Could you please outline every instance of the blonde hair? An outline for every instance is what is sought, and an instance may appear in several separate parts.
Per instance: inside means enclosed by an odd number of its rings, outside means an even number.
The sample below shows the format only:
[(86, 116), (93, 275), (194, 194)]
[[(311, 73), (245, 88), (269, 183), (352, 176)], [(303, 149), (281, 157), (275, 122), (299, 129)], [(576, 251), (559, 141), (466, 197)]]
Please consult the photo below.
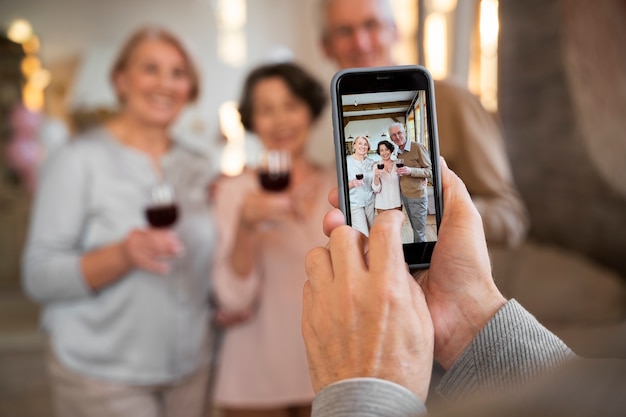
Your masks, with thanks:
[[(353, 147), (356, 144), (357, 140), (362, 139), (364, 140), (368, 147), (368, 152), (371, 148), (371, 146), (368, 139), (364, 136), (358, 136), (354, 139), (353, 143)], [(353, 152), (354, 154), (354, 151)]]
[[(191, 85), (189, 101), (194, 101), (198, 98), (200, 87), (199, 77), (197, 68), (191, 57), (182, 43), (177, 37), (167, 30), (161, 27), (155, 26), (146, 26), (133, 33), (128, 39), (120, 51), (110, 71), (110, 79), (115, 87), (115, 80), (116, 76), (125, 70), (132, 55), (140, 44), (147, 40), (158, 40), (167, 43), (175, 48), (182, 56), (186, 64), (187, 70)], [(120, 103), (124, 99), (116, 89), (116, 94)]]

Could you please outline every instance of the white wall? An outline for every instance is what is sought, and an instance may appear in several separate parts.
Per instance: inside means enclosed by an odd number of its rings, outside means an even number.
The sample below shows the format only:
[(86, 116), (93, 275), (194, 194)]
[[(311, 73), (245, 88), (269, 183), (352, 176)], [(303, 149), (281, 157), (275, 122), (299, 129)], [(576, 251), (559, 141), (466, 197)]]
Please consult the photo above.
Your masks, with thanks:
[[(371, 149), (375, 151), (378, 143), (381, 140), (390, 140), (388, 134), (388, 127), (396, 121), (388, 117), (387, 119), (380, 119), (357, 121), (353, 121), (347, 124), (345, 130), (347, 136), (352, 135), (353, 137), (369, 135), (369, 141)], [(385, 133), (386, 137), (382, 137), (383, 132)]]

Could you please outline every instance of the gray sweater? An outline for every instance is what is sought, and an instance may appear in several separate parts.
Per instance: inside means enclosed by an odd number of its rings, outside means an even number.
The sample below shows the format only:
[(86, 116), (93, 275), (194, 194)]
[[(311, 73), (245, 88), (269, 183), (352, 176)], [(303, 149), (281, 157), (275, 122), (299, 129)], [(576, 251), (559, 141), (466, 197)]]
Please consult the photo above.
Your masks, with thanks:
[(184, 256), (173, 261), (171, 273), (164, 276), (137, 269), (97, 292), (90, 291), (82, 275), (80, 261), (84, 253), (121, 241), (132, 229), (146, 227), (144, 211), (149, 199), (149, 189), (158, 179), (149, 157), (120, 143), (101, 127), (75, 139), (48, 162), (43, 170), (33, 210), (28, 239), (23, 258), (23, 284), (28, 295), (43, 305), (43, 327), (49, 335), (53, 352), (64, 365), (75, 372), (122, 383), (151, 384), (173, 381), (206, 365), (209, 361), (210, 323), (209, 291), (211, 286), (210, 271), (215, 234), (211, 212), (206, 197), (213, 170), (207, 157), (177, 143), (161, 160), (166, 180), (174, 186), (179, 210), (179, 219), (173, 229), (185, 247)]
[[(520, 386), (575, 357), (571, 350), (559, 339), (544, 327), (515, 300), (511, 300), (502, 308), (481, 331), (448, 371), (438, 386), (438, 392), (445, 398), (453, 400), (461, 399), (480, 392), (503, 391)], [(314, 400), (312, 417), (334, 417), (367, 416), (406, 417), (426, 414), (426, 407), (416, 396), (407, 389), (395, 383), (373, 378), (356, 378), (334, 383), (320, 391)]]

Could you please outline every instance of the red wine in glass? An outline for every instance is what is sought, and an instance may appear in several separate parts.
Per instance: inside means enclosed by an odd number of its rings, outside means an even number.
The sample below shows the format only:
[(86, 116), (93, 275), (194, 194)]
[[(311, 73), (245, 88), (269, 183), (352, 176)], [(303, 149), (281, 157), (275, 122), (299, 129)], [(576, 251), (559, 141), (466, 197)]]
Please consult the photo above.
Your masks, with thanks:
[(378, 169), (380, 170), (384, 169), (384, 163), (378, 163), (377, 166)]
[(169, 205), (147, 207), (145, 212), (148, 223), (153, 227), (158, 228), (167, 228), (173, 226), (176, 221), (178, 217), (178, 207), (174, 204)]
[(168, 228), (174, 225), (178, 218), (178, 208), (175, 201), (173, 189), (171, 185), (165, 183), (161, 183), (152, 187), (150, 194), (151, 199), (149, 204), (145, 210), (145, 215), (148, 222), (152, 227), (159, 228)]
[(399, 169), (400, 168), (404, 167), (404, 160), (402, 159), (397, 159), (396, 161), (396, 165)]
[(264, 190), (275, 192), (279, 192), (284, 190), (288, 187), (290, 182), (291, 156), (289, 152), (284, 150), (266, 150), (261, 155), (260, 164), (258, 174), (260, 184)]
[(260, 170), (258, 175), (261, 186), (266, 190), (276, 192), (282, 191), (288, 187), (290, 180), (290, 175), (289, 171), (283, 172), (271, 172), (264, 170)]
[(364, 176), (364, 174), (360, 173), (358, 174), (356, 174), (356, 179), (358, 180), (362, 180)]

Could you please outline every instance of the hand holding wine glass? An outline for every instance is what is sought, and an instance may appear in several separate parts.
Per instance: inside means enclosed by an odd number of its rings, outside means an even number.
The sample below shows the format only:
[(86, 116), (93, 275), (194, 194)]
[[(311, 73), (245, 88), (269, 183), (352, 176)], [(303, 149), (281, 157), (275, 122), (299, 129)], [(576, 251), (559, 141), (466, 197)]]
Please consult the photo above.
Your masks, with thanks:
[(360, 171), (355, 174), (355, 179), (350, 181), (349, 184), (350, 188), (362, 187), (363, 183), (364, 174)]
[(168, 260), (180, 255), (184, 250), (182, 245), (176, 236), (170, 229), (178, 219), (178, 208), (176, 203), (172, 186), (165, 183), (159, 183), (150, 189), (150, 200), (144, 212), (147, 221), (151, 227), (146, 229), (134, 229), (127, 237), (123, 245), (126, 255), (135, 267), (162, 274), (168, 273), (171, 268)]
[(399, 175), (409, 175), (411, 174), (411, 170), (410, 168), (405, 166), (404, 161), (403, 159), (396, 159), (395, 163), (397, 168), (397, 171)]
[(121, 246), (125, 256), (133, 267), (159, 274), (167, 274), (171, 269), (171, 265), (170, 260), (180, 255), (184, 250), (182, 245), (174, 233), (167, 229), (160, 228), (133, 229), (123, 241)]
[(381, 160), (382, 161), (378, 161), (376, 165), (376, 170), (375, 172), (377, 177), (380, 177), (382, 174), (385, 167), (385, 165), (383, 161)]
[(288, 151), (280, 150), (269, 150), (262, 152), (257, 174), (261, 190), (249, 191), (243, 201), (241, 215), (241, 222), (246, 229), (255, 230), (260, 226), (264, 230), (293, 214), (293, 205), (289, 193), (283, 192), (288, 189), (291, 177), (291, 156)]
[(146, 208), (146, 218), (150, 226), (158, 228), (167, 228), (173, 226), (178, 218), (178, 207), (174, 198), (174, 190), (171, 185), (162, 182), (152, 187), (150, 191), (150, 202)]

